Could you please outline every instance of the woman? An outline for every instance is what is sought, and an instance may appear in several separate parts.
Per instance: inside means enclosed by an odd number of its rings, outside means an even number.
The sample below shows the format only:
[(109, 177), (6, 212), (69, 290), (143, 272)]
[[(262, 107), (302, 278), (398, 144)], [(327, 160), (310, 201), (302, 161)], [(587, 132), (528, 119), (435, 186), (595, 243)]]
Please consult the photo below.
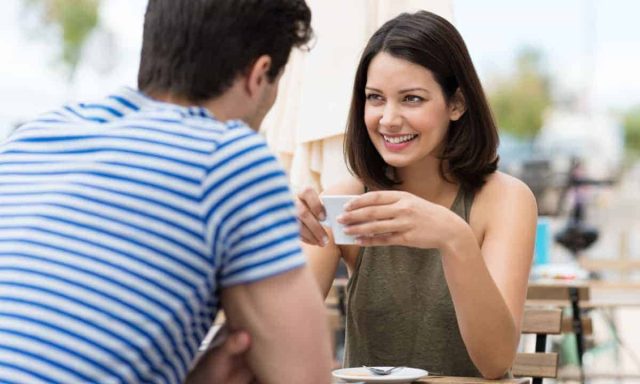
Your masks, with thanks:
[(306, 251), (322, 291), (328, 293), (340, 258), (346, 263), (350, 274), (347, 301), (347, 325), (345, 366), (377, 365), (421, 367), (435, 374), (497, 378), (505, 375), (513, 361), (518, 342), (534, 242), (537, 211), (534, 197), (526, 185), (512, 177), (497, 171), (497, 131), (479, 80), (461, 36), (448, 21), (432, 13), (423, 11), (413, 14), (403, 14), (383, 25), (371, 38), (362, 55), (355, 78), (351, 108), (346, 134), (345, 153), (355, 179), (327, 189), (324, 193), (361, 195), (349, 203), (340, 221), (347, 226), (345, 232), (356, 237), (359, 244), (338, 246), (319, 222), (324, 219), (324, 209), (318, 195), (309, 188), (299, 194), (298, 211)]

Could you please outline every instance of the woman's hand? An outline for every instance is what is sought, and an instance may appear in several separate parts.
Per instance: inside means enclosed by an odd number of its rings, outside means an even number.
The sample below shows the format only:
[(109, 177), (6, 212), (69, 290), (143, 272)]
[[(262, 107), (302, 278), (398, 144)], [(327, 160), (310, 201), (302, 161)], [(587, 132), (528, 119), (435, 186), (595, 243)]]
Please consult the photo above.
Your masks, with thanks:
[(344, 233), (355, 236), (358, 240), (358, 244), (365, 246), (388, 245), (400, 245), (419, 248), (442, 248), (457, 232), (457, 226), (466, 224), (461, 218), (448, 209), (407, 192), (399, 191), (377, 191), (367, 193), (352, 201), (345, 207), (345, 214), (339, 217), (338, 221), (347, 226)]
[(324, 246), (328, 244), (329, 238), (327, 232), (319, 222), (326, 219), (326, 213), (318, 194), (313, 188), (307, 187), (297, 195), (296, 205), (298, 222), (300, 222), (302, 240), (306, 243), (311, 245)]

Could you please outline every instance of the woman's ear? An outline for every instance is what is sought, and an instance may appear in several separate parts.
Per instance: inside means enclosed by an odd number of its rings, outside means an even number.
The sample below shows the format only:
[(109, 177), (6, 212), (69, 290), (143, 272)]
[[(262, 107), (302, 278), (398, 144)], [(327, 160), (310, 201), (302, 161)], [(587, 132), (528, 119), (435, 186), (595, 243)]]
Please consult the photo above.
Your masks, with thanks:
[(466, 111), (466, 101), (459, 87), (454, 93), (450, 100), (449, 107), (449, 116), (451, 121), (457, 121), (463, 116)]
[(246, 73), (246, 80), (245, 84), (247, 93), (252, 97), (260, 93), (259, 91), (268, 81), (268, 72), (271, 67), (272, 61), (270, 55), (263, 55), (257, 58), (254, 63), (249, 67)]

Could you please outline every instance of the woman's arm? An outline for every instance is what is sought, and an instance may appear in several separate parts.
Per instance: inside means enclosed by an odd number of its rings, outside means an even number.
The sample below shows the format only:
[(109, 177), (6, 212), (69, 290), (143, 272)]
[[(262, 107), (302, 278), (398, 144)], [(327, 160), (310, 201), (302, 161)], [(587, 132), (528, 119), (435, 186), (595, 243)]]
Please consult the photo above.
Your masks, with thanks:
[[(479, 193), (473, 206), (471, 226), (461, 220), (458, 224), (455, 236), (450, 237), (441, 249), (445, 274), (454, 304), (461, 334), (471, 358), (484, 377), (491, 378), (501, 377), (512, 364), (518, 343), (534, 244), (537, 213), (535, 198), (526, 185), (509, 176), (499, 174)], [(477, 236), (472, 229), (475, 223), (484, 229), (480, 247)]]
[(309, 263), (309, 266), (315, 278), (323, 298), (325, 299), (332, 285), (341, 255), (340, 248), (330, 240), (329, 245), (322, 247), (304, 244), (302, 246), (303, 251)]

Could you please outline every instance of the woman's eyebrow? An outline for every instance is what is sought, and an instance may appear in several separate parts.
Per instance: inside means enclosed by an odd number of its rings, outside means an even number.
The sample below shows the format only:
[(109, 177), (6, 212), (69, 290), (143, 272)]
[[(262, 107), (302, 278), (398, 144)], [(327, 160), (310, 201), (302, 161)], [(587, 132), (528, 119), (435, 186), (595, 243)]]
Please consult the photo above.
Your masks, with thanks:
[(415, 87), (413, 88), (409, 88), (400, 90), (399, 92), (400, 94), (404, 93), (408, 93), (418, 91), (422, 91), (426, 93), (430, 93), (427, 89), (419, 87)]
[[(418, 87), (411, 87), (413, 88), (408, 88), (400, 90), (397, 94), (404, 94), (419, 91), (425, 92), (426, 94), (430, 94), (430, 90), (429, 92), (426, 88)], [(384, 92), (379, 89), (372, 87), (369, 86), (365, 86), (365, 90), (372, 92), (381, 93), (381, 94)]]

